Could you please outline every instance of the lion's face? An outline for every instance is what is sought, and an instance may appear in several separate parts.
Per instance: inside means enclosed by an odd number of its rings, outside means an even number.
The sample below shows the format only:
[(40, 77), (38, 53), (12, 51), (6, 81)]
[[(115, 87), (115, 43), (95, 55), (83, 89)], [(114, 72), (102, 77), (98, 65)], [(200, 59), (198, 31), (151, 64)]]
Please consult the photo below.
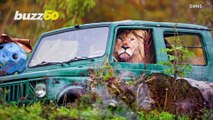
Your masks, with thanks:
[(143, 62), (144, 56), (144, 44), (143, 46), (144, 41), (143, 40), (138, 34), (139, 31), (137, 30), (132, 30), (129, 32), (123, 33), (117, 36), (116, 44), (115, 47), (114, 51), (114, 55), (118, 61), (123, 62)]

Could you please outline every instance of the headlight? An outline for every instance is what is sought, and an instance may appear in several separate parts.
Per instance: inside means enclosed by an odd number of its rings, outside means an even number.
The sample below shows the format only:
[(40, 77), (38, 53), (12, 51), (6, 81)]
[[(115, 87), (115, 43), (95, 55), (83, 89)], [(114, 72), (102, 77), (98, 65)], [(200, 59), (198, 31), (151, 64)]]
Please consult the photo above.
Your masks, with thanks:
[(46, 85), (43, 83), (38, 83), (38, 85), (37, 83), (35, 87), (36, 95), (38, 98), (43, 98), (46, 94)]

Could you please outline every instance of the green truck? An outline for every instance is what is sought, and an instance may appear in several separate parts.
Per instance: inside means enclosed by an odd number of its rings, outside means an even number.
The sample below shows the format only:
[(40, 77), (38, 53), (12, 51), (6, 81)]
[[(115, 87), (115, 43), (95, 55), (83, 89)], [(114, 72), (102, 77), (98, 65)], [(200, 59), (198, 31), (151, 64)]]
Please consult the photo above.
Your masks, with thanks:
[[(168, 67), (157, 63), (164, 62), (169, 62), (169, 53), (164, 52), (160, 52), (162, 49), (169, 48), (174, 45), (178, 45), (182, 46), (194, 54), (194, 55), (186, 59), (182, 60), (180, 64), (192, 64), (192, 71), (186, 71), (186, 78), (203, 81), (213, 82), (213, 41), (209, 27), (191, 24), (178, 23), (162, 22), (140, 21), (125, 20), (125, 21), (110, 22), (94, 23), (74, 26), (60, 29), (44, 33), (40, 36), (33, 50), (28, 59), (25, 70), (19, 74), (0, 76), (0, 92), (1, 98), (5, 98), (6, 101), (11, 102), (18, 102), (23, 101), (28, 102), (36, 100), (50, 100), (60, 103), (64, 94), (67, 94), (69, 99), (73, 101), (79, 93), (84, 94), (89, 80), (90, 80), (89, 74), (89, 70), (103, 67), (103, 62), (107, 61), (117, 72), (117, 74), (122, 74), (123, 79), (133, 78), (143, 74), (163, 73)], [(149, 33), (149, 41), (148, 48), (145, 46), (144, 50), (149, 51), (149, 60), (141, 63), (132, 61), (131, 62), (119, 61), (114, 55), (114, 50), (116, 45), (116, 41), (120, 30), (142, 30)], [(178, 37), (178, 43), (173, 41)], [(126, 49), (130, 47), (127, 46), (121, 46)], [(126, 58), (124, 54), (122, 58)]]

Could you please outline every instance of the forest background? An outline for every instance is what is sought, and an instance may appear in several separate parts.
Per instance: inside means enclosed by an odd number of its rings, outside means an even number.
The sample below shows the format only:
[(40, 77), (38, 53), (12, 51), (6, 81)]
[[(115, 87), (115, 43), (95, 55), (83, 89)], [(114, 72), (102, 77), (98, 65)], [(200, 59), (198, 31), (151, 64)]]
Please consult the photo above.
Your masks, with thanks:
[[(34, 45), (41, 33), (64, 27), (67, 27), (78, 24), (90, 23), (99, 22), (116, 21), (123, 20), (139, 20), (167, 22), (167, 21), (172, 22), (189, 23), (202, 25), (207, 26), (212, 30), (213, 26), (213, 0), (151, 0), (153, 1), (148, 0), (0, 0), (0, 34), (5, 33), (13, 37), (22, 38), (26, 38), (31, 39), (31, 44)], [(21, 13), (44, 13), (46, 10), (54, 10), (59, 12), (59, 18), (56, 20), (49, 20), (45, 21), (35, 20), (14, 20), (15, 11), (19, 11)]]

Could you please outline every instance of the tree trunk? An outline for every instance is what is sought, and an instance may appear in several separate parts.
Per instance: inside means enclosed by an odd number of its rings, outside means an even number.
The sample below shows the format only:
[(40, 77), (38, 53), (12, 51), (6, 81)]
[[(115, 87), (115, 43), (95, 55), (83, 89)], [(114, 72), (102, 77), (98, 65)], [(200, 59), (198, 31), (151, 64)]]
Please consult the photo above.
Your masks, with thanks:
[(154, 109), (161, 109), (159, 110), (167, 111), (171, 113), (183, 115), (186, 114), (194, 116), (201, 115), (204, 111), (205, 110), (209, 110), (213, 109), (213, 83), (208, 83), (208, 82), (192, 80), (193, 79), (177, 78), (175, 81), (173, 77), (172, 77), (162, 74), (153, 74), (143, 79), (140, 83), (136, 85), (137, 91), (137, 104), (139, 108), (139, 109), (148, 111)]

